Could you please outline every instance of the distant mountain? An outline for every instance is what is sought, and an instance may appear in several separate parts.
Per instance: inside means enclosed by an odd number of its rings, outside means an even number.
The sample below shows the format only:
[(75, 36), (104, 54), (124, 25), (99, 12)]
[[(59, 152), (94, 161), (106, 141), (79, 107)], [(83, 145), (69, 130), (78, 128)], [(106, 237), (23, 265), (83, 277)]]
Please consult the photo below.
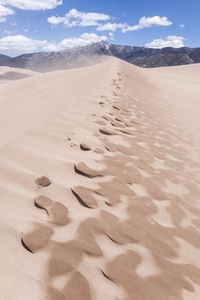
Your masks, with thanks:
[(200, 48), (193, 49), (187, 48), (173, 48), (153, 49), (138, 47), (125, 46), (111, 45), (111, 50), (113, 55), (117, 57), (127, 61), (138, 66), (147, 68), (151, 67), (172, 66), (179, 65), (196, 63), (200, 62)]
[(98, 43), (89, 46), (72, 48), (65, 51), (59, 52), (41, 52), (35, 53), (25, 54), (15, 57), (10, 57), (2, 55), (2, 60), (0, 54), (0, 66), (8, 66), (17, 68), (21, 68), (30, 69), (36, 71), (45, 72), (47, 71), (63, 69), (77, 67), (78, 65), (82, 65), (90, 63), (90, 61), (93, 62), (93, 60), (103, 55), (109, 55), (108, 50), (108, 45), (104, 43)]
[(4, 55), (0, 54), (0, 65), (3, 66), (7, 66), (9, 64), (10, 58), (9, 56)]
[(185, 47), (181, 48), (173, 48), (153, 49), (141, 47), (128, 46), (111, 44), (100, 42), (92, 45), (70, 49), (60, 52), (44, 52), (25, 54), (13, 58), (4, 55), (0, 55), (0, 66), (6, 66), (29, 69), (42, 72), (60, 69), (70, 68), (88, 63), (89, 60), (104, 55), (114, 56), (138, 66), (147, 68), (152, 67), (171, 66), (187, 64), (200, 63), (200, 48), (189, 48)]

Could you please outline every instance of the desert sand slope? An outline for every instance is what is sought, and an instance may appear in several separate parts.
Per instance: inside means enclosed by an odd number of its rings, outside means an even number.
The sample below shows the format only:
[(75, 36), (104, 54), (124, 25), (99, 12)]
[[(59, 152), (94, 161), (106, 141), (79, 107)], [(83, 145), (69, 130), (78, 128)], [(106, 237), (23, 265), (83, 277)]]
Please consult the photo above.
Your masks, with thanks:
[(0, 269), (0, 299), (19, 300), (178, 300), (196, 300), (200, 299), (200, 129), (199, 121), (200, 117), (200, 84), (199, 80), (200, 66), (190, 66), (143, 70), (113, 58), (108, 58), (93, 66), (70, 70), (37, 75), (0, 86)]
[(0, 84), (5, 83), (7, 83), (11, 81), (22, 79), (24, 78), (33, 76), (38, 74), (38, 72), (34, 72), (34, 71), (17, 68), (13, 68), (0, 66)]

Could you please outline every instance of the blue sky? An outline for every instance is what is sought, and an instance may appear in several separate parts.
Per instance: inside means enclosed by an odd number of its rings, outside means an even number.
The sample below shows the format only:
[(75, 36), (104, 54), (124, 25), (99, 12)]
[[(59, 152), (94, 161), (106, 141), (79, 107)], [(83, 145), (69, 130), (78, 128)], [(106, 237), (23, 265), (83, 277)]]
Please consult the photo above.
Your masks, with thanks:
[(111, 43), (122, 44), (160, 48), (167, 46), (182, 47), (180, 46), (200, 47), (200, 42), (198, 38), (200, 25), (200, 0), (168, 0), (164, 1), (160, 0), (100, 0), (11, 0), (0, 0), (0, 53), (11, 55), (16, 55), (27, 52), (63, 50), (70, 47), (85, 45), (103, 40)]

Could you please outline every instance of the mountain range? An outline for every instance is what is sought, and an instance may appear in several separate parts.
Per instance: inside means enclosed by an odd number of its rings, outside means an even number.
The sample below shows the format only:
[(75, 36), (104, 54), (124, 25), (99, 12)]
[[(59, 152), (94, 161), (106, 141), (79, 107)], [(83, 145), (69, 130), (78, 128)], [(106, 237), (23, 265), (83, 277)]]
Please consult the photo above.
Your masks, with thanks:
[(169, 48), (155, 49), (140, 47), (121, 45), (109, 44), (105, 42), (102, 42), (91, 45), (70, 49), (60, 52), (42, 52), (25, 54), (15, 57), (11, 57), (0, 54), (0, 66), (6, 66), (18, 68), (23, 68), (43, 72), (54, 70), (69, 68), (88, 62), (88, 58), (97, 57), (104, 55), (113, 56), (121, 59), (138, 66), (146, 68), (181, 65), (189, 64), (200, 63), (200, 48), (190, 48), (186, 47), (178, 48)]

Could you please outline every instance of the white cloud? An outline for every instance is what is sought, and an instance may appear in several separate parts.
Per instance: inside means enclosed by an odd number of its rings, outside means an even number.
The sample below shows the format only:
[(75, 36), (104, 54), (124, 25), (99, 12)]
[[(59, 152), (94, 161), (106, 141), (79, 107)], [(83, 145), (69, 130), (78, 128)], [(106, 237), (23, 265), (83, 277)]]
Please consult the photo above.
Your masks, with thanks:
[(85, 46), (89, 45), (93, 43), (97, 43), (103, 41), (107, 41), (108, 38), (105, 36), (100, 36), (94, 33), (84, 33), (79, 37), (67, 38), (61, 41), (58, 46), (60, 50), (63, 50), (67, 48), (79, 47), (80, 46)]
[(1, 38), (0, 41), (0, 51), (7, 52), (5, 51), (10, 52), (11, 51), (16, 53), (20, 52), (21, 53), (26, 53), (42, 51), (61, 51), (70, 48), (89, 45), (93, 43), (96, 43), (102, 41), (106, 41), (108, 37), (104, 36), (100, 36), (94, 33), (85, 33), (78, 37), (76, 37), (68, 38), (64, 39), (57, 44), (55, 43), (51, 43), (46, 40), (38, 40), (32, 39), (22, 35), (9, 36)]
[(169, 36), (165, 38), (167, 39), (156, 39), (151, 42), (146, 44), (146, 47), (151, 48), (157, 48), (172, 47), (177, 48), (184, 47), (184, 41), (186, 40), (185, 38), (181, 36), (177, 36), (173, 35), (174, 36)]
[(113, 19), (111, 16), (103, 13), (87, 12), (81, 12), (76, 9), (73, 9), (68, 12), (63, 17), (59, 16), (54, 16), (47, 18), (48, 22), (52, 25), (57, 25), (62, 24), (67, 27), (76, 27), (74, 26), (81, 27), (92, 26), (96, 27), (96, 31), (110, 31), (114, 32), (119, 29), (124, 33), (128, 31), (134, 31), (155, 26), (169, 26), (173, 23), (166, 17), (155, 16), (151, 17), (144, 17), (140, 18), (139, 23), (132, 26), (125, 23), (109, 22), (105, 22)]
[(62, 24), (66, 26), (67, 27), (73, 27), (78, 26), (82, 27), (93, 26), (98, 26), (100, 21), (101, 22), (103, 21), (107, 21), (111, 18), (109, 15), (101, 13), (89, 12), (81, 12), (75, 9), (71, 9), (64, 17), (54, 16), (50, 17), (47, 19), (50, 24), (55, 25)]
[(181, 29), (182, 28), (185, 28), (185, 25), (184, 24), (180, 24)]
[(123, 32), (132, 31), (140, 30), (145, 28), (149, 28), (155, 26), (168, 26), (172, 25), (172, 23), (168, 18), (164, 16), (165, 17), (155, 16), (151, 17), (147, 17), (143, 16), (145, 17), (140, 18), (138, 25), (128, 26), (122, 30)]
[(47, 49), (48, 51), (51, 47), (51, 44), (47, 43), (49, 42), (45, 40), (34, 40), (30, 38), (26, 37), (22, 35), (17, 35), (13, 36), (10, 36), (4, 37), (0, 39), (0, 49), (1, 51), (8, 50), (13, 50), (23, 52), (29, 52), (34, 51)]
[(121, 23), (109, 23), (111, 22), (104, 24), (98, 26), (96, 30), (99, 31), (112, 31), (114, 32), (118, 29), (125, 29), (127, 26), (127, 24)]
[(53, 16), (51, 17), (50, 17), (47, 19), (49, 23), (53, 25), (57, 25), (63, 23), (64, 23), (65, 19), (64, 17), (57, 17)]
[(52, 9), (63, 3), (62, 0), (0, 0), (0, 22), (4, 22), (6, 21), (8, 16), (15, 14), (15, 10), (14, 12), (10, 7), (12, 7), (25, 10), (41, 10)]
[(14, 7), (25, 10), (41, 10), (52, 9), (62, 4), (64, 2), (61, 0), (0, 0), (0, 4), (9, 6)]
[(109, 37), (111, 41), (115, 40), (115, 36), (113, 32), (109, 32)]
[(11, 9), (0, 4), (0, 22), (4, 22), (6, 21), (6, 17), (14, 14), (14, 11)]

